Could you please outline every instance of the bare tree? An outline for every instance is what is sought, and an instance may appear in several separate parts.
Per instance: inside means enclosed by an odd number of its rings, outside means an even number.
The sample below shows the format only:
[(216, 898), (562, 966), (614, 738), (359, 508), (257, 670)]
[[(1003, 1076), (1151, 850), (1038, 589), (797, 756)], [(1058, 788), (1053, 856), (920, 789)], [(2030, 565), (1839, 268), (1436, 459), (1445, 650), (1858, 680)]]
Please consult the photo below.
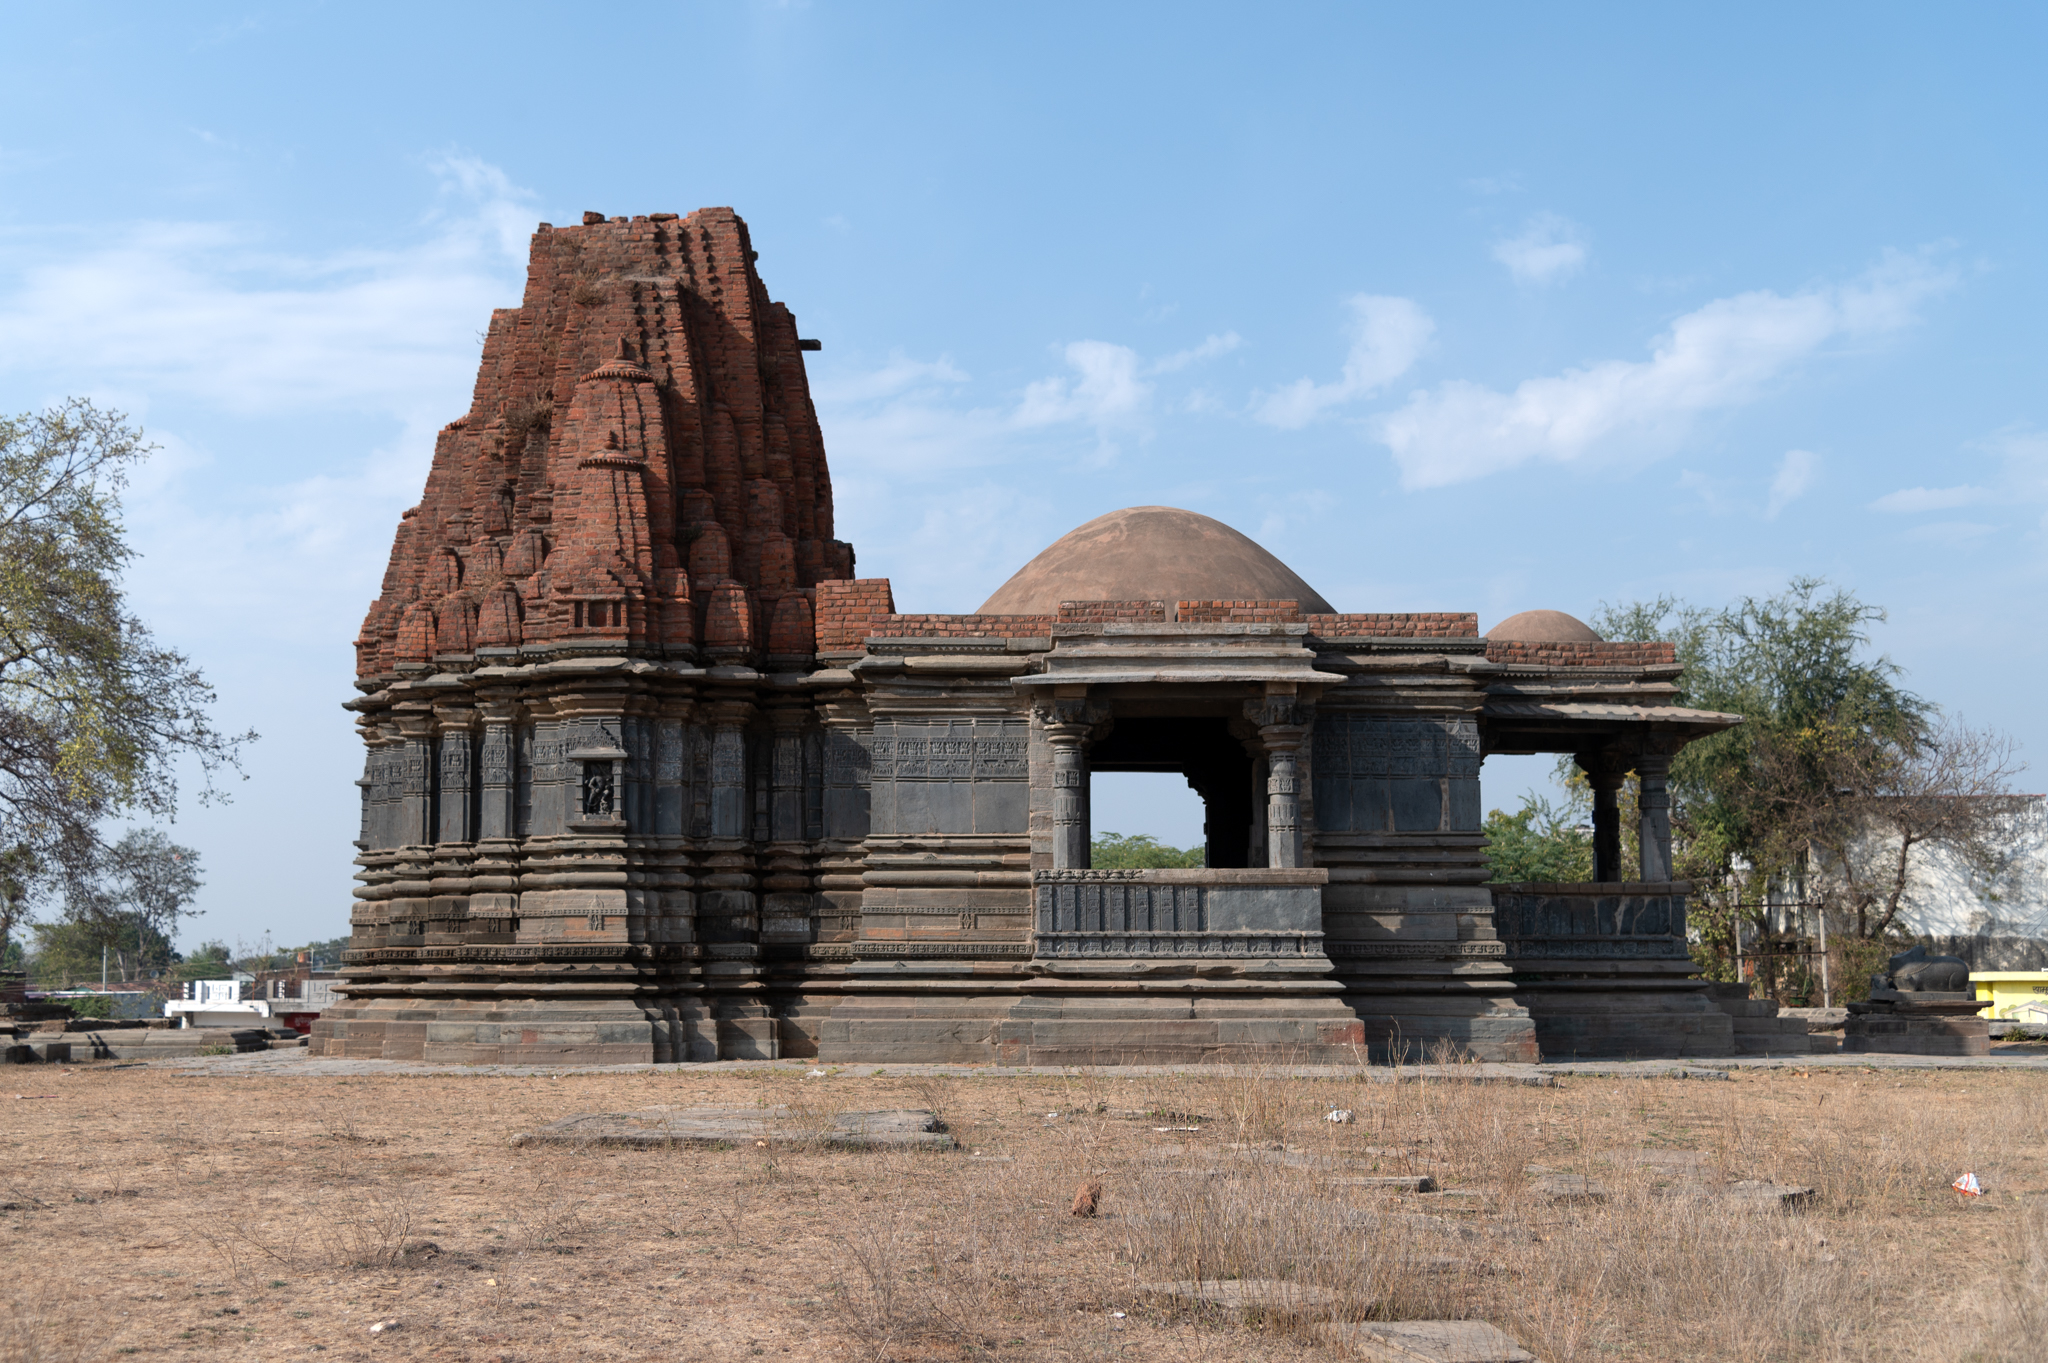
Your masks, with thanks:
[(1882, 938), (1928, 885), (1924, 869), (1928, 852), (1942, 850), (1962, 866), (1978, 884), (1993, 884), (2012, 873), (2025, 840), (2021, 826), (2030, 798), (2013, 792), (2011, 781), (2023, 768), (2010, 737), (1950, 720), (1934, 720), (1907, 737), (1885, 737), (1860, 730), (1823, 728), (1805, 730), (1790, 744), (1772, 745), (1759, 753), (1753, 772), (1782, 816), (1773, 835), (1791, 844), (1804, 841), (1812, 880), (1809, 889), (1827, 910), (1847, 917), (1861, 938)]

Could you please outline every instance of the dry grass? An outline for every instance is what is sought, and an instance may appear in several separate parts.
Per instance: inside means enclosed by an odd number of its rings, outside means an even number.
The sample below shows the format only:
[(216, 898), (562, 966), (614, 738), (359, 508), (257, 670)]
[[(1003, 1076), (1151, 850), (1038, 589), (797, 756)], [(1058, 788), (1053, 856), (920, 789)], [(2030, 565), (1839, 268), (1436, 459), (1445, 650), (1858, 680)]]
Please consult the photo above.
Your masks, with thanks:
[[(57, 1098), (0, 1107), (0, 1363), (161, 1355), (427, 1359), (1288, 1359), (1327, 1356), (1286, 1296), (1329, 1299), (1354, 1318), (1473, 1316), (1496, 1322), (1548, 1360), (1993, 1360), (2037, 1358), (2048, 1331), (2048, 1079), (2034, 1073), (1841, 1071), (1745, 1073), (1730, 1082), (1575, 1079), (1553, 1089), (1482, 1083), (1448, 1063), (1428, 1082), (1290, 1078), (1278, 1069), (1129, 1079), (1106, 1071), (1050, 1078), (803, 1078), (801, 1069), (519, 1078), (183, 1078), (163, 1070), (85, 1066), (37, 1077)], [(845, 1150), (820, 1140), (718, 1149), (509, 1148), (507, 1136), (568, 1114), (668, 1103), (780, 1108), (785, 1133), (824, 1135), (837, 1111), (911, 1105), (937, 1110), (964, 1146), (959, 1153)], [(1147, 1281), (1278, 1280), (1274, 1309), (1248, 1314), (1173, 1305), (1140, 1290)], [(1728, 1195), (1738, 1178), (1814, 1186), (1814, 1202), (1789, 1213)], [(1532, 1168), (1598, 1180), (1605, 1200), (1556, 1202)], [(1358, 1179), (1423, 1173), (1447, 1192), (1389, 1192)], [(1962, 1169), (1975, 1169), (1992, 1195), (1965, 1201), (1946, 1187)], [(1077, 1186), (1100, 1180), (1099, 1216), (1069, 1214)]]

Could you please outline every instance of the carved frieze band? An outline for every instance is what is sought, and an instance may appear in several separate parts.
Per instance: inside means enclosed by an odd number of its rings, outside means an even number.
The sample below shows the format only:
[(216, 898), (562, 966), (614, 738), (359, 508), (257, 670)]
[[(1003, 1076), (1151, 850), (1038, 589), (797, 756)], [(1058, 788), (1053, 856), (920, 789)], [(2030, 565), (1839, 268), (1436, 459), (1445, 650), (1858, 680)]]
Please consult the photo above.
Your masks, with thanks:
[(1317, 717), (1311, 749), (1313, 766), (1317, 777), (1478, 777), (1482, 754), (1476, 720), (1466, 716), (1417, 720), (1398, 720), (1325, 712)]

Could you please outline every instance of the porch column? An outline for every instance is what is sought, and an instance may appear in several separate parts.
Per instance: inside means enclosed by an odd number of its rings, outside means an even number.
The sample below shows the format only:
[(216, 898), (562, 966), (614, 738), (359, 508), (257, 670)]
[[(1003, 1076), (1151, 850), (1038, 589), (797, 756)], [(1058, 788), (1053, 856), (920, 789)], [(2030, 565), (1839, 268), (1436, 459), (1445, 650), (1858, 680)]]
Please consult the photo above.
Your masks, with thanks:
[(1587, 776), (1593, 795), (1592, 817), (1594, 862), (1593, 880), (1597, 882), (1617, 882), (1622, 880), (1619, 793), (1627, 774), (1627, 765), (1603, 760), (1591, 754), (1578, 754), (1574, 759)]
[(1672, 879), (1670, 803), (1667, 781), (1671, 758), (1669, 754), (1645, 754), (1637, 758), (1636, 771), (1640, 785), (1639, 805), (1640, 879), (1646, 882), (1663, 882)]
[(1262, 700), (1247, 703), (1247, 717), (1257, 724), (1267, 763), (1266, 841), (1268, 867), (1291, 870), (1301, 865), (1298, 780), (1300, 749), (1307, 732), (1307, 716), (1293, 696), (1270, 696)]
[(1053, 752), (1053, 864), (1055, 869), (1086, 869), (1090, 866), (1091, 854), (1087, 802), (1088, 771), (1085, 745), (1089, 729), (1086, 724), (1061, 722), (1048, 725), (1047, 736)]

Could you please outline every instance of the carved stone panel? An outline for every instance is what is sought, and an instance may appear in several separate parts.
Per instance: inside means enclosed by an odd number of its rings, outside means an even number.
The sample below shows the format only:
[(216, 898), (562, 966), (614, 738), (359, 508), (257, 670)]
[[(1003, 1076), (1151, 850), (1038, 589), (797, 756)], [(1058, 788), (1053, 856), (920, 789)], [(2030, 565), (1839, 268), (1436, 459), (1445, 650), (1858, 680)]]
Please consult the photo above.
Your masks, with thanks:
[(1312, 739), (1311, 760), (1316, 828), (1326, 832), (1477, 832), (1481, 821), (1479, 788), (1480, 750), (1476, 721), (1467, 716), (1398, 720), (1325, 711), (1318, 715)]
[(823, 737), (823, 837), (855, 841), (866, 838), (870, 830), (870, 784), (872, 732), (836, 726), (826, 731)]
[(1028, 723), (1021, 717), (921, 721), (878, 719), (873, 736), (871, 779), (873, 832), (897, 834), (1024, 833), (1028, 815)]

